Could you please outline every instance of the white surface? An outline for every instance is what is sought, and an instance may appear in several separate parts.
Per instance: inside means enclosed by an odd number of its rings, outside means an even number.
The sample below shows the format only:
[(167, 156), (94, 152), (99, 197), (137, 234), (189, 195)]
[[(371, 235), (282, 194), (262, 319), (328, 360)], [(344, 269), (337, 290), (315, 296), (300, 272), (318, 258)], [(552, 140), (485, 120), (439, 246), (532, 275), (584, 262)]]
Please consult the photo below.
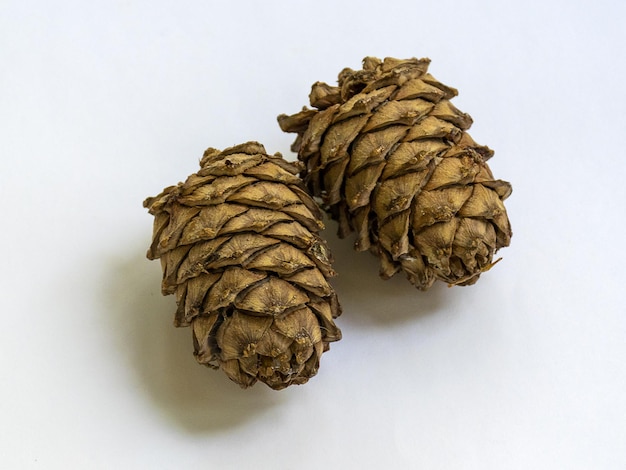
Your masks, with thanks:
[[(624, 179), (626, 3), (616, 1), (438, 2), (403, 1), (315, 2), (16, 1), (4, 0), (0, 6), (0, 189), (3, 213), (0, 240), (3, 251), (0, 345), (0, 458), (2, 468), (81, 468), (442, 469), (626, 469), (626, 328), (624, 284)], [(514, 231), (512, 246), (501, 251), (504, 260), (473, 287), (416, 291), (401, 277), (385, 282), (378, 279), (376, 260), (334, 237), (334, 223), (327, 230), (340, 275), (334, 283), (345, 308), (339, 323), (345, 338), (324, 355), (319, 375), (304, 386), (276, 393), (261, 384), (244, 392), (220, 374), (195, 365), (189, 331), (171, 327), (175, 300), (159, 295), (160, 264), (144, 259), (153, 220), (140, 205), (143, 199), (195, 171), (200, 156), (208, 145), (220, 148), (253, 139), (288, 155), (292, 136), (281, 133), (274, 119), (279, 113), (299, 111), (316, 79), (333, 83), (342, 67), (358, 68), (364, 56), (430, 57), (432, 75), (461, 91), (453, 103), (474, 117), (473, 138), (497, 150), (491, 166), (496, 176), (513, 182), (514, 192), (507, 204)]]

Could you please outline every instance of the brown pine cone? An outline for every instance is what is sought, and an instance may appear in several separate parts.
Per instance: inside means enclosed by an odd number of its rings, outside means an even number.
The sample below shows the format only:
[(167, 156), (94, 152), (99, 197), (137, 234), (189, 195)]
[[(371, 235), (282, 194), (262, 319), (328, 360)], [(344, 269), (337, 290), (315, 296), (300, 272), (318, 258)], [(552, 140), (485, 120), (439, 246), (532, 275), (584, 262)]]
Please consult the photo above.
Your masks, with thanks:
[(339, 224), (339, 237), (356, 230), (355, 250), (369, 250), (378, 255), (381, 262), (381, 277), (389, 278), (401, 269), (416, 287), (426, 290), (437, 278), (451, 285), (469, 285), (476, 282), (480, 274), (494, 266), (493, 255), (500, 248), (509, 245), (512, 232), (503, 202), (512, 192), (509, 182), (494, 179), (486, 161), (493, 155), (493, 151), (476, 143), (467, 132), (472, 123), (471, 117), (455, 108), (449, 100), (457, 94), (456, 90), (439, 82), (427, 72), (430, 59), (379, 59), (368, 57), (363, 60), (363, 70), (344, 69), (339, 75), (337, 88), (317, 81), (312, 88), (309, 101), (315, 109), (305, 109), (294, 115), (277, 117), (282, 130), (299, 134), (292, 148), (306, 167), (302, 175), (312, 195), (321, 199), (322, 206)]
[(158, 196), (146, 199), (144, 206), (155, 216), (153, 242), (147, 254), (149, 259), (160, 258), (163, 270), (162, 291), (164, 295), (176, 293), (177, 307), (175, 326), (192, 326), (195, 355), (198, 362), (213, 368), (220, 368), (234, 381), (245, 388), (259, 380), (276, 390), (292, 384), (302, 384), (317, 373), (320, 358), (331, 342), (339, 340), (342, 334), (333, 321), (341, 313), (336, 294), (326, 279), (333, 274), (329, 250), (317, 234), (323, 226), (318, 207), (303, 188), (297, 164), (287, 162), (279, 154), (269, 156), (261, 144), (250, 142), (221, 151), (209, 147), (200, 163), (201, 169), (182, 183), (167, 188)]

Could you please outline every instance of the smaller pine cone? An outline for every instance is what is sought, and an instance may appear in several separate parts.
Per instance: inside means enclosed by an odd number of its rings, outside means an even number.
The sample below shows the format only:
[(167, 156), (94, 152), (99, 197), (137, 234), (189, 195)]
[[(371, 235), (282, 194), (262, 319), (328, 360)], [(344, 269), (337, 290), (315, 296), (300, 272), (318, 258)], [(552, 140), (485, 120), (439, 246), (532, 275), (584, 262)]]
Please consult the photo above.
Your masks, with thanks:
[(269, 156), (261, 144), (250, 142), (221, 151), (209, 147), (200, 163), (201, 169), (182, 183), (167, 188), (158, 196), (146, 199), (144, 206), (155, 216), (153, 242), (147, 254), (149, 259), (160, 258), (163, 270), (162, 294), (176, 294), (177, 305), (174, 326), (192, 326), (195, 359), (200, 363), (225, 372), (229, 378), (244, 388), (252, 386), (258, 379), (277, 391), (293, 384), (302, 384), (317, 373), (321, 356), (331, 343), (342, 337), (333, 320), (341, 313), (337, 298), (326, 278), (333, 275), (330, 252), (318, 233), (323, 226), (318, 207), (303, 188), (297, 164), (287, 162), (279, 154)]
[(363, 70), (344, 69), (339, 75), (337, 87), (318, 82), (314, 84), (309, 99), (314, 109), (305, 109), (294, 115), (280, 115), (278, 120), (282, 130), (299, 134), (292, 148), (306, 167), (302, 175), (311, 193), (320, 199), (323, 207), (339, 224), (339, 236), (344, 237), (353, 230), (357, 233), (355, 248), (359, 251), (369, 250), (380, 257), (381, 277), (388, 278), (401, 270), (418, 289), (426, 290), (437, 278), (451, 285), (469, 285), (476, 282), (481, 273), (492, 268), (495, 251), (510, 244), (511, 229), (503, 201), (511, 194), (511, 184), (501, 180), (495, 180), (486, 162), (493, 154), (492, 150), (475, 142), (467, 132), (472, 123), (471, 117), (455, 108), (449, 100), (458, 94), (456, 90), (441, 83), (428, 73), (429, 59), (379, 59), (368, 57), (363, 60)]

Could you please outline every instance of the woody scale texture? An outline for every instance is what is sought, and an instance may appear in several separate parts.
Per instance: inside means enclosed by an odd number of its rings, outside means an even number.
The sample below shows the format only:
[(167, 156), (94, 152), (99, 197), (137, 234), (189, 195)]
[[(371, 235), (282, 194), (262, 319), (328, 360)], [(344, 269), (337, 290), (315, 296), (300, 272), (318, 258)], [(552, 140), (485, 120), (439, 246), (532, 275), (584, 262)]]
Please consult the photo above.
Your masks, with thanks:
[(144, 204), (155, 217), (152, 243), (147, 256), (151, 259), (160, 258), (163, 270), (162, 293), (176, 295), (177, 307), (174, 325), (192, 327), (194, 351), (198, 363), (224, 371), (229, 378), (245, 388), (260, 380), (275, 390), (294, 384), (302, 384), (317, 373), (321, 356), (331, 342), (339, 340), (342, 334), (333, 321), (340, 313), (337, 296), (326, 279), (334, 274), (329, 249), (318, 234), (323, 225), (318, 207), (304, 189), (297, 174), (300, 169), (296, 164), (285, 161), (279, 154), (270, 157), (261, 144), (250, 142), (221, 151), (211, 148), (206, 151), (200, 163), (201, 169), (182, 183), (167, 188), (157, 196), (146, 199)]
[(512, 232), (503, 202), (511, 193), (511, 184), (494, 178), (487, 163), (494, 151), (476, 143), (467, 132), (472, 123), (471, 117), (455, 108), (450, 101), (458, 91), (441, 83), (428, 73), (429, 59), (380, 59), (366, 57), (361, 70), (344, 69), (339, 75), (337, 87), (320, 82), (314, 84), (309, 98), (312, 109), (305, 108), (297, 114), (278, 116), (281, 130), (298, 134), (292, 148), (306, 167), (302, 175), (309, 190), (321, 203), (324, 210), (339, 223), (340, 238), (356, 231), (355, 250), (370, 251), (380, 258), (380, 276), (388, 278), (401, 271), (419, 289), (426, 290), (438, 279), (452, 285), (469, 285), (475, 283), (480, 274), (494, 266), (493, 256), (498, 249), (509, 245)]

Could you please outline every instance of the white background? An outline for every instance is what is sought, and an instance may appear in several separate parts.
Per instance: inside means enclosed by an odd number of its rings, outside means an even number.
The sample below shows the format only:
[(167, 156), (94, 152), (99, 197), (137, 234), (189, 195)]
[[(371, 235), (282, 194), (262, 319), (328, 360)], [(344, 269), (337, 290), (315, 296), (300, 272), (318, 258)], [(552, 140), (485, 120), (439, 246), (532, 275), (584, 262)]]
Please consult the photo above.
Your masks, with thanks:
[[(2, 269), (0, 273), (0, 461), (6, 469), (55, 468), (378, 469), (626, 469), (625, 161), (626, 5), (623, 1), (307, 1), (5, 1), (0, 2), (0, 180)], [(453, 104), (474, 116), (473, 138), (497, 151), (490, 164), (496, 177), (511, 181), (515, 190), (507, 205), (514, 232), (512, 246), (499, 252), (505, 259), (471, 288), (437, 286), (423, 294), (399, 276), (387, 282), (377, 279), (378, 263), (371, 255), (351, 252), (351, 242), (336, 239), (332, 221), (326, 230), (340, 275), (334, 281), (345, 311), (339, 322), (345, 338), (324, 355), (319, 374), (307, 384), (275, 393), (262, 384), (242, 391), (223, 375), (195, 364), (189, 330), (172, 328), (174, 299), (160, 296), (160, 265), (145, 258), (153, 223), (141, 201), (194, 172), (204, 149), (257, 140), (293, 159), (289, 146), (293, 137), (280, 132), (275, 116), (298, 111), (306, 103), (311, 84), (319, 79), (333, 84), (342, 67), (359, 68), (364, 56), (430, 57), (432, 75), (461, 91)]]

